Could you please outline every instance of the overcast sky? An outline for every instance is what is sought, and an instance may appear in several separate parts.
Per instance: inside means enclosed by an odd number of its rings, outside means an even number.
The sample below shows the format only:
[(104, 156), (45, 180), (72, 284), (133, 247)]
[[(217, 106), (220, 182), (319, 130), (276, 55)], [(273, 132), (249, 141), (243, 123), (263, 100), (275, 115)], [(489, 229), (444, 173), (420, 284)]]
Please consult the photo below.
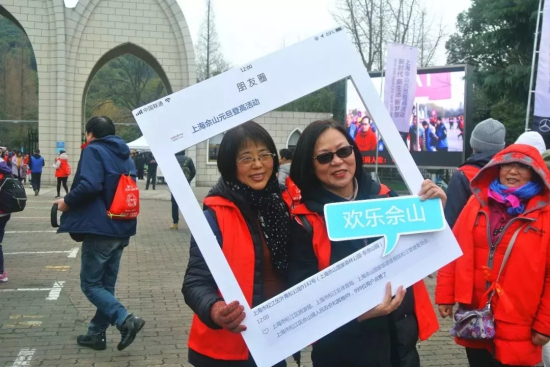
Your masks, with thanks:
[[(216, 25), (225, 59), (235, 66), (243, 64), (297, 42), (336, 25), (331, 14), (335, 12), (338, 0), (214, 0), (214, 7), (216, 18)], [(446, 28), (446, 34), (454, 33), (457, 15), (468, 8), (471, 0), (419, 0), (428, 9), (428, 17), (438, 22), (441, 18)], [(205, 15), (205, 0), (177, 0), (181, 7), (195, 43)], [(444, 41), (440, 46), (434, 63), (438, 65), (446, 64)], [(65, 4), (70, 7), (74, 7), (79, 0), (65, 0)]]
[[(229, 62), (236, 66), (243, 64), (265, 55), (306, 38), (330, 28), (336, 25), (332, 15), (336, 10), (337, 0), (214, 0), (214, 7), (216, 18), (216, 25), (224, 55)], [(446, 27), (446, 33), (450, 34), (454, 32), (457, 15), (468, 8), (471, 0), (419, 0), (427, 9), (429, 18), (441, 19)], [(205, 0), (178, 0), (195, 43), (205, 15)], [(443, 41), (437, 55), (436, 64), (445, 64), (446, 59)]]

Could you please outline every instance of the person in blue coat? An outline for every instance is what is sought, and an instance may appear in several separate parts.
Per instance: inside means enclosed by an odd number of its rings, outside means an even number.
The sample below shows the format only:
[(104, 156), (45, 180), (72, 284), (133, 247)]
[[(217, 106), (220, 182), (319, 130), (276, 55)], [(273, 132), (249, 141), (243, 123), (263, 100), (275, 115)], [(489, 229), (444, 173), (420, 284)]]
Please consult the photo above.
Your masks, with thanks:
[(58, 233), (70, 233), (72, 238), (82, 242), (80, 279), (82, 291), (97, 310), (90, 323), (87, 334), (78, 336), (77, 341), (78, 345), (98, 350), (106, 349), (106, 330), (109, 325), (116, 325), (121, 334), (121, 340), (117, 348), (121, 351), (131, 344), (139, 331), (143, 328), (145, 321), (129, 313), (114, 295), (116, 282), (123, 249), (129, 244), (129, 238), (136, 234), (137, 219), (123, 220), (111, 219), (107, 214), (115, 195), (118, 183), (122, 174), (129, 174), (135, 181), (136, 170), (128, 147), (122, 139), (115, 135), (116, 131), (115, 126), (109, 118), (100, 116), (91, 118), (85, 126), (87, 144), (82, 151), (71, 191), (62, 199), (57, 202), (58, 210), (62, 211)]
[(436, 128), (437, 142), (437, 146), (436, 144), (437, 151), (448, 151), (447, 129), (445, 125), (442, 121), (442, 118), (438, 116), (437, 121)]
[(29, 164), (29, 168), (31, 171), (31, 181), (32, 187), (36, 197), (39, 195), (41, 184), (41, 177), (43, 168), (45, 164), (45, 160), (40, 154), (40, 149), (35, 149), (34, 154), (30, 157)]

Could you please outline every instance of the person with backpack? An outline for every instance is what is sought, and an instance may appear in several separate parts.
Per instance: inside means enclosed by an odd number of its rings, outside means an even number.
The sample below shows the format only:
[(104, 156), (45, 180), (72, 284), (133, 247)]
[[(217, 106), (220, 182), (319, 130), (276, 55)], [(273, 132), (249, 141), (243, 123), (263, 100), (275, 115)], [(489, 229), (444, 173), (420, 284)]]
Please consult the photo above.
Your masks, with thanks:
[[(302, 201), (292, 212), (294, 218), (290, 226), (290, 238), (289, 285), (293, 286), (370, 244), (377, 239), (340, 241), (335, 244), (329, 240), (324, 217), (324, 205), (333, 203), (398, 196), (395, 192), (373, 180), (364, 170), (360, 150), (355, 142), (338, 122), (331, 119), (312, 122), (303, 132), (296, 146), (290, 177), (301, 191)], [(331, 367), (335, 366), (358, 367), (391, 366), (421, 366), (416, 346), (418, 339), (425, 340), (438, 330), (439, 325), (424, 282), (420, 281), (408, 289), (398, 288), (395, 296), (392, 300), (391, 284), (387, 284), (385, 297), (381, 304), (318, 340), (313, 346), (311, 357), (314, 367)], [(445, 204), (446, 196), (443, 190), (430, 181), (426, 179), (419, 194), (422, 200), (440, 198)]]
[[(2, 244), (5, 232), (5, 228), (7, 223), (10, 219), (10, 213), (6, 213), (0, 210), (0, 282), (3, 283), (7, 282), (8, 280), (7, 274), (4, 267), (4, 260)], [(4, 179), (8, 177), (12, 177), (12, 171), (2, 159), (0, 162), (0, 184), (4, 184)]]
[[(221, 177), (204, 200), (204, 214), (221, 248), (229, 266), (235, 275), (250, 307), (255, 307), (275, 296), (285, 289), (288, 258), (288, 229), (290, 222), (289, 212), (281, 197), (281, 190), (276, 176), (279, 164), (276, 146), (268, 132), (256, 122), (248, 121), (226, 132), (220, 144), (217, 162)], [(189, 336), (188, 363), (196, 367), (251, 367), (256, 365), (240, 333), (247, 329), (241, 324), (245, 317), (244, 308), (236, 301), (222, 297), (198, 246), (192, 236), (190, 244), (190, 255), (182, 290), (186, 304), (194, 311), (194, 316)], [(278, 367), (287, 366), (284, 360), (274, 365)]]
[[(196, 174), (196, 169), (193, 160), (189, 157), (184, 154), (177, 157), (178, 161), (183, 172), (189, 184), (193, 180)], [(170, 229), (177, 230), (179, 222), (179, 208), (177, 203), (173, 195), (171, 195), (172, 215), (173, 223)]]
[(450, 228), (453, 228), (459, 216), (472, 194), (470, 187), (470, 183), (480, 170), (500, 151), (505, 147), (505, 142), (506, 130), (504, 125), (498, 121), (490, 118), (481, 122), (475, 126), (470, 139), (470, 143), (473, 153), (458, 169), (451, 177), (447, 188), (448, 198), (444, 211), (445, 217)]
[(44, 158), (40, 154), (40, 149), (36, 149), (32, 157), (31, 155), (29, 162), (29, 166), (31, 173), (31, 182), (33, 190), (36, 196), (38, 196), (40, 191), (41, 185), (41, 177), (43, 169), (45, 162)]
[(61, 186), (62, 184), (67, 195), (68, 193), (67, 180), (71, 173), (71, 168), (68, 162), (68, 157), (65, 151), (61, 150), (59, 155), (53, 167), (55, 168), (55, 176), (57, 179), (57, 196), (54, 198), (60, 198), (60, 192)]
[(26, 206), (27, 199), (24, 186), (20, 180), (12, 174), (12, 169), (2, 160), (0, 160), (0, 282), (7, 282), (8, 278), (4, 268), (4, 261), (2, 245), (6, 225), (10, 218), (11, 213), (20, 212), (24, 210)]
[(133, 190), (137, 188), (135, 184), (136, 171), (127, 144), (116, 133), (115, 125), (108, 117), (98, 116), (90, 119), (85, 126), (87, 145), (82, 151), (72, 186), (70, 192), (62, 199), (56, 202), (59, 211), (63, 212), (58, 233), (69, 233), (74, 240), (82, 241), (80, 282), (82, 291), (97, 310), (89, 325), (87, 333), (76, 338), (78, 345), (98, 350), (106, 350), (106, 331), (109, 325), (115, 325), (120, 332), (121, 339), (117, 347), (119, 351), (128, 347), (145, 324), (144, 320), (129, 313), (115, 296), (115, 287), (122, 254), (125, 247), (129, 245), (130, 237), (136, 234), (137, 221), (135, 216), (125, 216), (113, 212), (113, 204), (122, 202), (135, 207), (140, 203), (136, 192), (132, 192), (120, 200), (119, 193), (122, 181)]

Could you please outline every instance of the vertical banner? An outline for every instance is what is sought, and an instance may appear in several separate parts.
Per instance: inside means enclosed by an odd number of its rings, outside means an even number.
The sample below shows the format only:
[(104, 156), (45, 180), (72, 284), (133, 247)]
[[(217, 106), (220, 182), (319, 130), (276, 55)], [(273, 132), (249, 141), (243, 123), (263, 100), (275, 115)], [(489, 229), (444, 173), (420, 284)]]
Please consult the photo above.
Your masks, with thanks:
[(384, 96), (384, 103), (398, 130), (402, 133), (409, 133), (410, 119), (412, 113), (416, 89), (416, 85), (418, 50), (416, 47), (393, 43), (389, 43), (388, 48)]
[(532, 130), (540, 132), (542, 134), (550, 134), (550, 0), (546, 0), (544, 5), (542, 30), (540, 44), (538, 66), (536, 83), (535, 96), (534, 118), (532, 125)]

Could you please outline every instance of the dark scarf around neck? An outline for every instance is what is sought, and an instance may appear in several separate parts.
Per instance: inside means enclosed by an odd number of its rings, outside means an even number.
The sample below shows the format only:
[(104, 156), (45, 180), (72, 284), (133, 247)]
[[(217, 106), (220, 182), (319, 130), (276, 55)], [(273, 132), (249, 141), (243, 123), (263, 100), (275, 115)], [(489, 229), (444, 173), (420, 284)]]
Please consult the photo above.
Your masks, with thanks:
[(262, 230), (273, 264), (280, 274), (286, 274), (289, 254), (288, 248), (289, 228), (289, 213), (282, 199), (280, 185), (274, 175), (269, 181), (265, 188), (261, 190), (255, 190), (239, 181), (225, 181), (225, 183), (230, 190), (244, 198), (254, 213), (257, 213), (257, 219), (261, 226)]

